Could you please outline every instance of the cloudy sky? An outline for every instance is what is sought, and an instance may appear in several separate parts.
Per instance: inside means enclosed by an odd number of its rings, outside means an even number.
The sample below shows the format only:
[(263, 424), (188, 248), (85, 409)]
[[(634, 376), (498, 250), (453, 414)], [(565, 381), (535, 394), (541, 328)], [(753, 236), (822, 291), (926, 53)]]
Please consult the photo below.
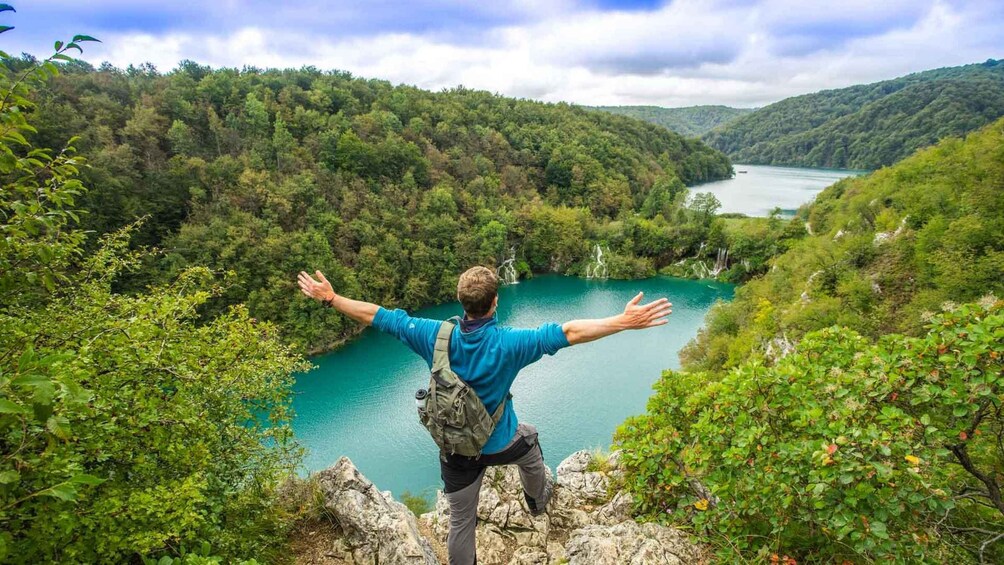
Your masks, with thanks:
[(13, 0), (18, 13), (0, 13), (0, 23), (17, 28), (0, 36), (0, 50), (47, 55), (54, 41), (82, 32), (102, 39), (102, 44), (87, 44), (83, 59), (96, 64), (106, 60), (117, 66), (150, 62), (165, 72), (185, 58), (214, 66), (298, 67), (309, 65), (436, 90), (459, 85), (520, 97), (585, 104), (648, 104), (666, 106), (721, 104), (749, 107), (762, 105), (793, 95), (895, 77), (911, 72), (1004, 57), (1004, 0), (957, 0), (947, 1), (883, 0), (802, 1), (796, 0), (487, 0), (483, 1), (431, 0), (303, 1), (219, 0), (208, 3), (129, 0)]

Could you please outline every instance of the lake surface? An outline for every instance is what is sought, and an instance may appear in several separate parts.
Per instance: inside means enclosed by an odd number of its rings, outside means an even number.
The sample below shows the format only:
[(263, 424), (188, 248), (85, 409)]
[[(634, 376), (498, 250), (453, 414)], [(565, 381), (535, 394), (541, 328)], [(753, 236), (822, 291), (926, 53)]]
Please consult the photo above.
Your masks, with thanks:
[(751, 216), (767, 216), (774, 207), (780, 207), (786, 215), (793, 215), (799, 206), (810, 201), (825, 188), (844, 178), (868, 173), (860, 170), (798, 168), (735, 164), (735, 178), (698, 185), (690, 188), (694, 192), (711, 192), (723, 204), (719, 213), (741, 213)]
[[(646, 302), (666, 295), (674, 305), (669, 324), (648, 330), (624, 332), (602, 340), (567, 348), (522, 370), (512, 389), (515, 411), (520, 420), (537, 425), (546, 461), (552, 468), (576, 450), (609, 447), (614, 430), (629, 415), (643, 413), (652, 387), (663, 369), (679, 367), (678, 352), (701, 328), (706, 311), (716, 300), (732, 298), (734, 286), (720, 283), (659, 277), (638, 281), (595, 281), (561, 276), (543, 276), (500, 289), (499, 323), (518, 327), (535, 327), (544, 322), (611, 316), (622, 311), (626, 302), (643, 290)], [(303, 463), (313, 472), (328, 467), (344, 454), (382, 490), (391, 490), (398, 496), (405, 490), (427, 493), (441, 487), (436, 446), (418, 420), (414, 405), (414, 390), (428, 386), (428, 368), (424, 361), (396, 339), (370, 328), (356, 340), (337, 351), (312, 359), (317, 368), (296, 378), (294, 406), (296, 417), (293, 424), (296, 437), (309, 451)], [(413, 314), (438, 320), (462, 313), (458, 303), (421, 309)]]

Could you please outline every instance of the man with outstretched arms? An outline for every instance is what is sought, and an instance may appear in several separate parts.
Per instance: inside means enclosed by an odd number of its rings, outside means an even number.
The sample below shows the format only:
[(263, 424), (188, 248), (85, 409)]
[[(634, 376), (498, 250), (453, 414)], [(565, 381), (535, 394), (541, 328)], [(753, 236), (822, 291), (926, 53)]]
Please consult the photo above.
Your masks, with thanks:
[[(643, 305), (641, 292), (628, 303), (623, 312), (607, 318), (573, 320), (562, 324), (546, 323), (534, 329), (518, 329), (498, 325), (495, 315), (498, 304), (498, 278), (491, 269), (478, 266), (468, 270), (459, 277), (457, 295), (465, 314), (449, 336), (448, 357), (451, 370), (475, 392), (490, 415), (506, 403), (494, 429), (477, 457), (440, 453), (440, 460), (444, 491), (450, 506), (450, 528), (447, 542), (450, 565), (467, 565), (475, 563), (475, 533), (478, 496), (484, 472), (488, 466), (510, 464), (518, 465), (529, 513), (536, 516), (544, 512), (553, 491), (534, 426), (518, 422), (509, 391), (518, 372), (524, 367), (567, 346), (589, 342), (626, 330), (649, 328), (665, 324), (672, 306), (665, 297)], [(337, 294), (321, 272), (316, 271), (316, 279), (301, 271), (297, 283), (305, 295), (318, 300), (362, 324), (371, 325), (400, 339), (432, 367), (437, 338), (443, 321), (412, 317), (400, 309), (388, 310), (374, 304), (355, 300)]]

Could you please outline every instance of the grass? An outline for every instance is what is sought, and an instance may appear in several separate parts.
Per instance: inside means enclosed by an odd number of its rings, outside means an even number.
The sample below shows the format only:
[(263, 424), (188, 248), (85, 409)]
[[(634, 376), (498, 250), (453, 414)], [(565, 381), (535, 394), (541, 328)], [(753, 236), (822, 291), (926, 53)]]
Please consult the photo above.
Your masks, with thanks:
[(609, 461), (610, 453), (600, 449), (595, 449), (591, 454), (590, 460), (586, 468), (586, 472), (597, 472), (606, 473), (611, 470)]

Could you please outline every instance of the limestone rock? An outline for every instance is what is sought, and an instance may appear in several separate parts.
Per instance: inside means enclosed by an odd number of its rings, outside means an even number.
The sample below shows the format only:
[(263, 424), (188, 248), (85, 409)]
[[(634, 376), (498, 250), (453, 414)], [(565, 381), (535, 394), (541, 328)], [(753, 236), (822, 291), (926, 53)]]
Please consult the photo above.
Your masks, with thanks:
[(594, 455), (588, 451), (579, 451), (566, 458), (557, 468), (558, 483), (562, 485), (562, 490), (566, 495), (567, 502), (574, 504), (585, 504), (602, 502), (608, 498), (608, 491), (610, 479), (606, 473), (595, 471), (587, 471)]
[[(558, 466), (555, 490), (546, 514), (535, 518), (530, 516), (524, 500), (518, 470), (515, 466), (493, 467), (486, 471), (479, 498), (476, 537), (478, 562), (489, 565), (545, 565), (568, 559), (572, 563), (604, 565), (664, 563), (699, 563), (699, 550), (682, 534), (674, 529), (652, 524), (639, 525), (629, 518), (633, 500), (626, 491), (614, 491), (622, 472), (619, 452), (615, 452), (600, 462), (594, 462), (592, 452), (580, 451), (568, 457)], [(435, 509), (421, 517), (438, 539), (445, 543), (449, 528), (449, 506), (444, 494), (438, 492)]]
[(345, 535), (344, 541), (353, 562), (359, 565), (377, 564), (430, 565), (438, 563), (430, 543), (419, 533), (417, 522), (413, 514), (402, 504), (393, 500), (389, 492), (380, 492), (375, 485), (360, 473), (347, 457), (342, 457), (331, 467), (317, 474), (318, 482), (325, 499), (325, 507), (337, 521)]
[(643, 565), (654, 564), (679, 565), (701, 562), (699, 549), (679, 530), (651, 523), (641, 524), (628, 520), (611, 526), (592, 525), (573, 531), (565, 547), (565, 555), (569, 565), (618, 564), (631, 565)]

